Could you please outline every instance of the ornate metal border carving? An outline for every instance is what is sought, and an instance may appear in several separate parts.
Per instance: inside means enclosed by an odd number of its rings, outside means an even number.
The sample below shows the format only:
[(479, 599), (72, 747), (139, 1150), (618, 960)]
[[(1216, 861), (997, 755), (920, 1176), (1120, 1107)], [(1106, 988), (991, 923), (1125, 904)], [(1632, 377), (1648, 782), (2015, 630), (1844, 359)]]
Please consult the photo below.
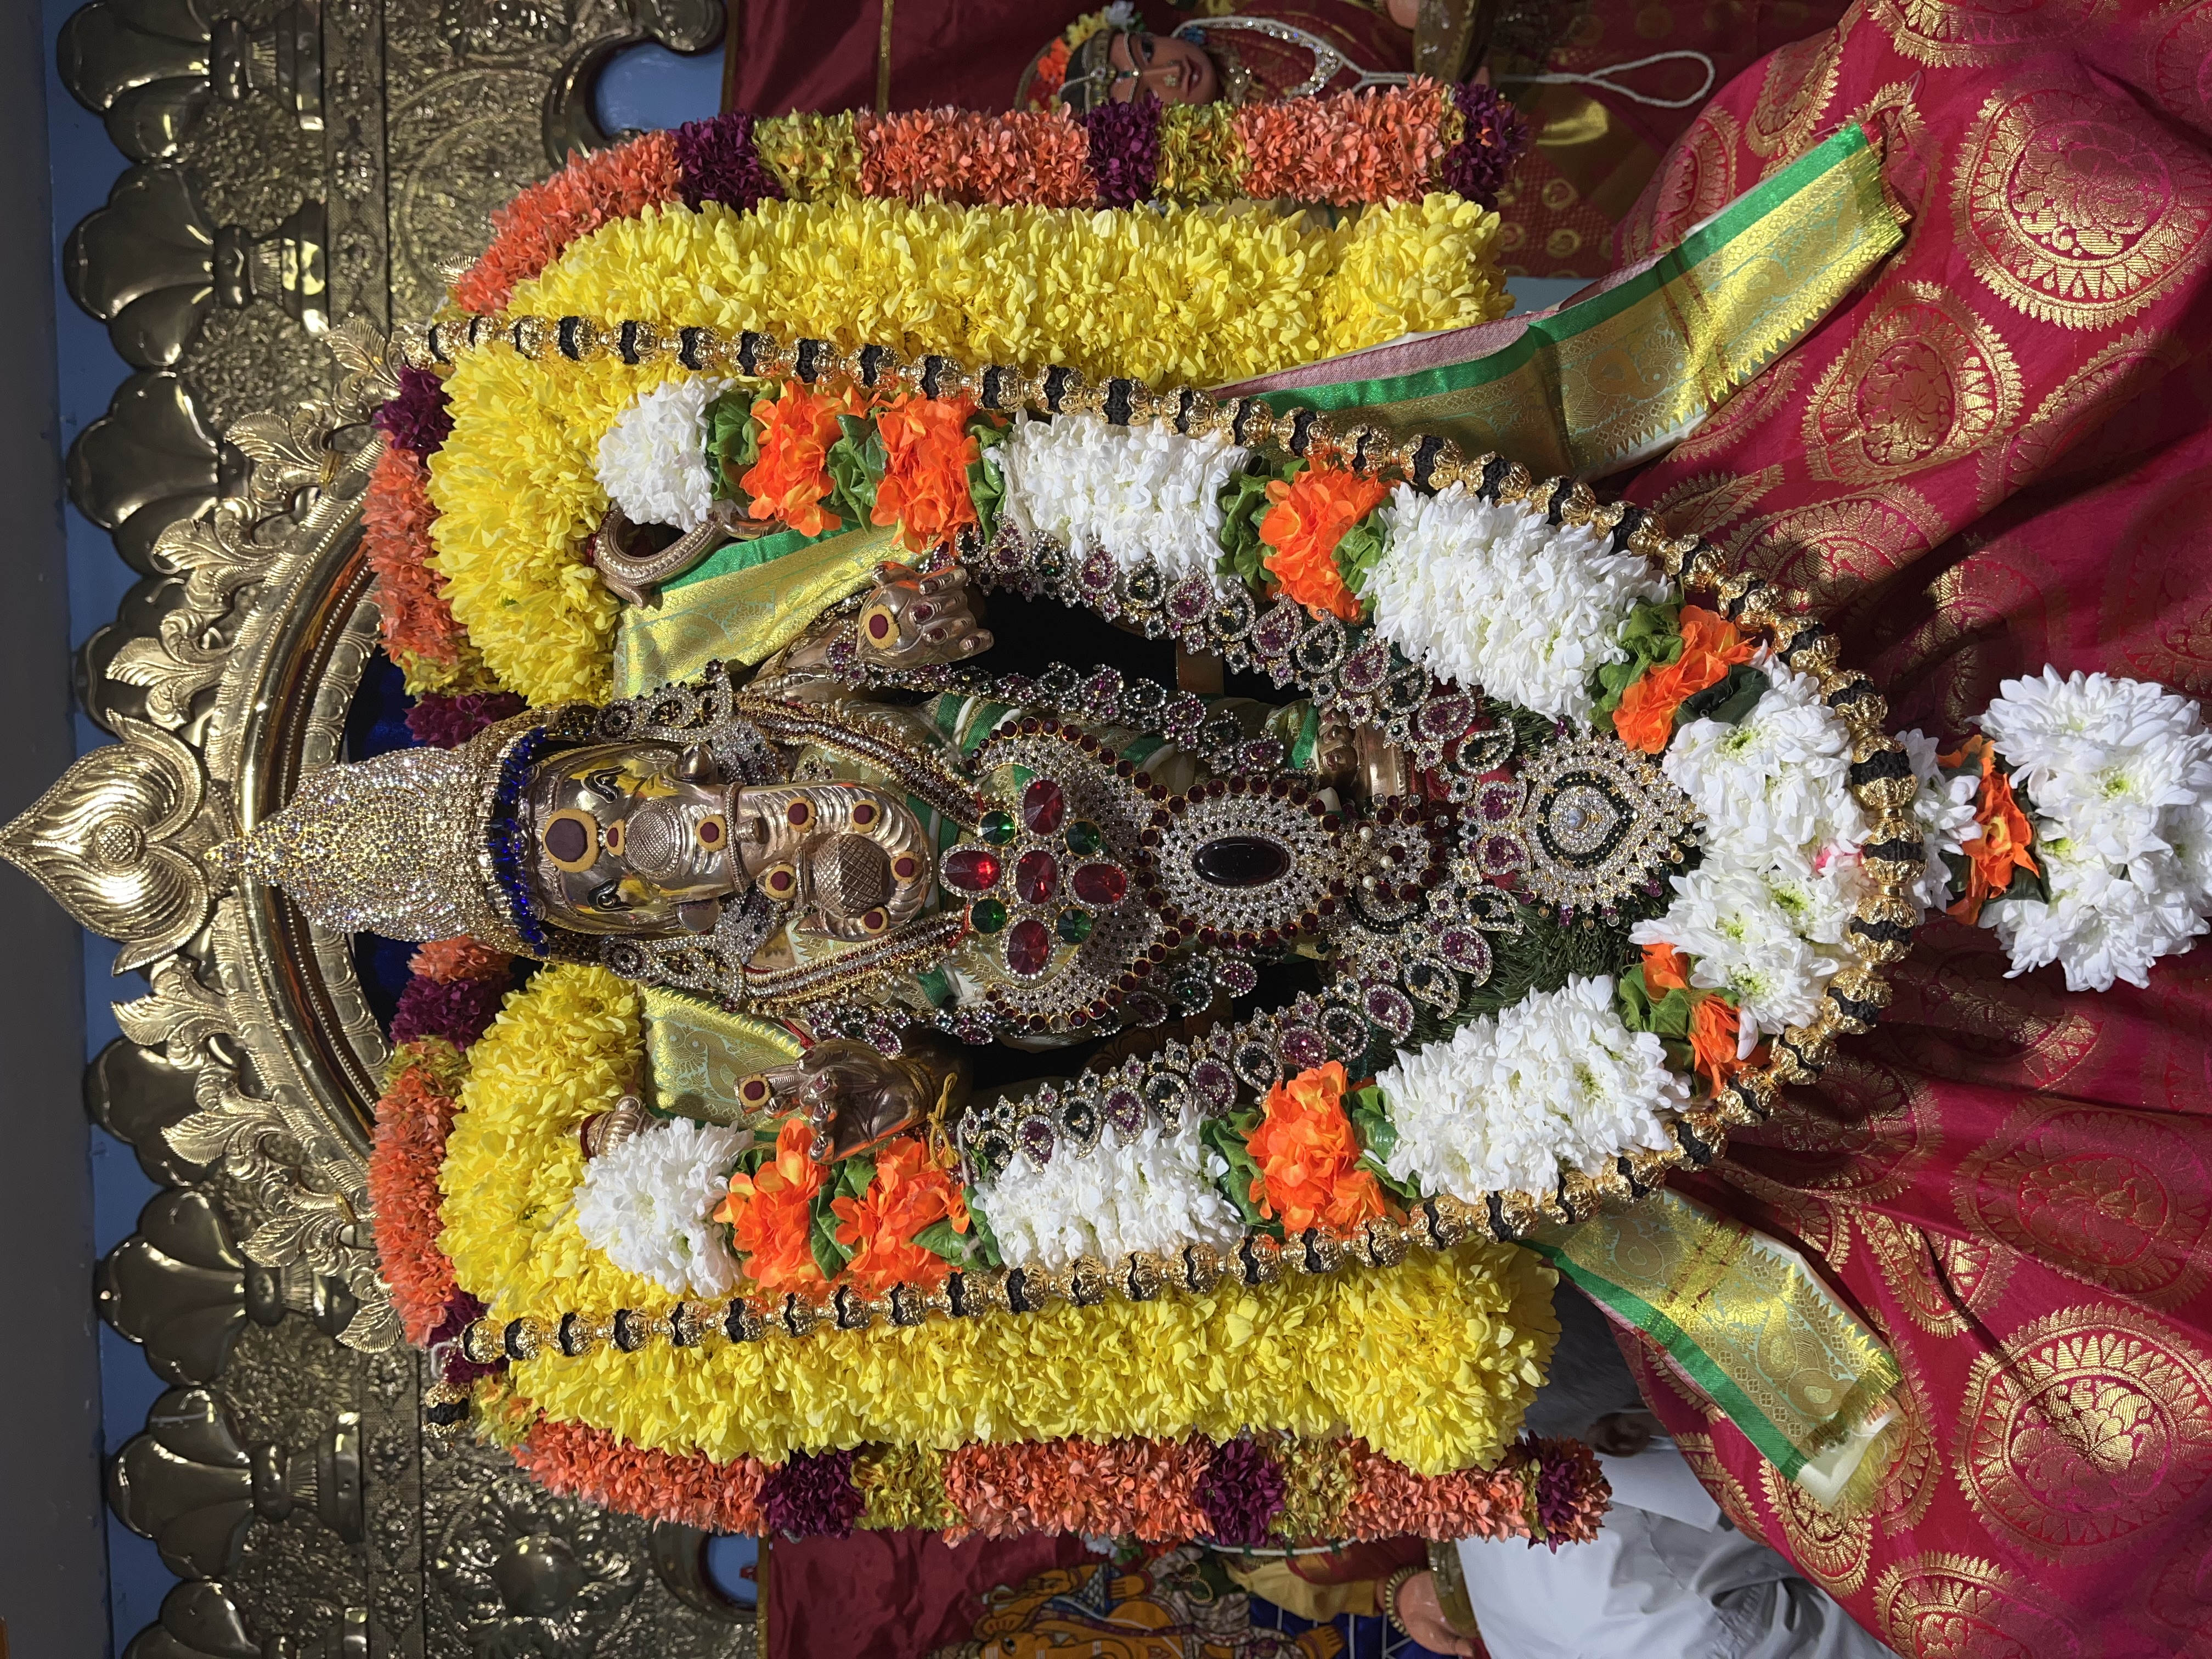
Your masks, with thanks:
[(604, 142), (591, 117), (592, 78), (623, 44), (650, 38), (689, 52), (720, 39), (720, 0), (93, 0), (62, 32), (64, 82), (100, 114), (128, 164), (106, 202), (69, 238), (64, 276), (134, 370), (70, 452), (70, 489), (140, 580), (80, 663), (82, 701), (119, 742), (87, 756), (0, 837), (0, 853), (49, 886), (77, 921), (124, 943), (118, 969), (147, 974), (149, 994), (118, 1006), (125, 1036), (88, 1068), (86, 1104), (165, 1187), (101, 1269), (100, 1310), (171, 1386), (112, 1468), (111, 1504), (183, 1579), (127, 1657), (620, 1653), (701, 1659), (754, 1652), (756, 1627), (706, 1581), (700, 1534), (609, 1516), (537, 1491), (496, 1451), (422, 1444), (418, 1358), (402, 1346), (375, 1268), (363, 1170), (386, 1045), (356, 982), (347, 940), (315, 931), (286, 902), (224, 888), (200, 856), (215, 840), (280, 806), (305, 774), (336, 760), (377, 627), (359, 548), (358, 497), (375, 451), (362, 420), (391, 383), (378, 330), (434, 307), (447, 267), (480, 247), (489, 210), (574, 148)]

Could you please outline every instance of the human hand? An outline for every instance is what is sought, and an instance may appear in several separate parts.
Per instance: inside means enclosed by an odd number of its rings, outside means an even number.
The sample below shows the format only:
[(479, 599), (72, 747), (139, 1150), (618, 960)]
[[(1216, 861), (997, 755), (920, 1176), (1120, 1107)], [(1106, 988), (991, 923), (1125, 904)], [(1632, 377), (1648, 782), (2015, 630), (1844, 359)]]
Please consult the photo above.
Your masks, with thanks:
[(1434, 1572), (1423, 1571), (1406, 1578), (1398, 1589), (1394, 1611), (1398, 1625), (1414, 1642), (1435, 1653), (1474, 1657), (1485, 1652), (1476, 1638), (1458, 1634), (1445, 1619), (1439, 1600)]
[(1623, 1458), (1635, 1456), (1648, 1448), (1656, 1436), (1665, 1431), (1656, 1417), (1647, 1410), (1632, 1409), (1606, 1414), (1595, 1420), (1586, 1437), (1587, 1443), (1595, 1450), (1607, 1455)]
[(967, 587), (967, 572), (957, 567), (926, 576), (891, 563), (882, 568), (880, 581), (862, 608), (858, 624), (857, 652), (862, 661), (881, 666), (906, 667), (957, 661), (976, 655), (992, 645), (993, 636), (982, 628)]

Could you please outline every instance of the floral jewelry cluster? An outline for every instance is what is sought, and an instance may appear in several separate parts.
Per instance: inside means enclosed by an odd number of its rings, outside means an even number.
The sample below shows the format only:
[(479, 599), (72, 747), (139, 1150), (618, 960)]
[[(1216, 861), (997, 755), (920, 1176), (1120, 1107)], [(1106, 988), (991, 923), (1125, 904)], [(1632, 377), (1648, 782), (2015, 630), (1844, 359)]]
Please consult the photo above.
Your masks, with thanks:
[(584, 1425), (540, 1419), (513, 1449), (517, 1463), (546, 1489), (652, 1519), (732, 1532), (845, 1537), (854, 1530), (926, 1527), (957, 1541), (973, 1534), (1003, 1539), (1038, 1532), (1067, 1532), (1169, 1544), (1196, 1539), (1243, 1547), (1397, 1537), (1519, 1539), (1555, 1548), (1595, 1537), (1610, 1492), (1595, 1457), (1577, 1442), (1523, 1437), (1492, 1468), (1425, 1477), (1370, 1449), (1363, 1440), (1271, 1435), (1215, 1442), (1201, 1437), (973, 1443), (949, 1450), (884, 1446), (794, 1455), (777, 1465), (744, 1457), (727, 1463), (639, 1449)]

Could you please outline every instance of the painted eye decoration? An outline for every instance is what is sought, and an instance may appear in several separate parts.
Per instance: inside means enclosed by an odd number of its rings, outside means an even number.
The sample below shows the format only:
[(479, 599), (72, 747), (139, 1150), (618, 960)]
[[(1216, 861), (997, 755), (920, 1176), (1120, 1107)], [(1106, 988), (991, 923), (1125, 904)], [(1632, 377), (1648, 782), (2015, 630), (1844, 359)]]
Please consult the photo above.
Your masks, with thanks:
[(603, 845), (609, 854), (619, 856), (623, 854), (626, 844), (626, 826), (623, 822), (617, 821), (605, 827), (602, 832)]
[[(589, 869), (597, 862), (600, 849), (600, 828), (592, 816), (574, 809), (563, 809), (550, 816), (541, 831), (541, 842), (548, 857), (562, 871), (576, 874)], [(608, 850), (619, 850), (611, 841)]]
[(728, 839), (727, 822), (722, 814), (708, 814), (696, 822), (694, 830), (695, 838), (701, 848), (711, 853), (720, 853), (726, 848)]

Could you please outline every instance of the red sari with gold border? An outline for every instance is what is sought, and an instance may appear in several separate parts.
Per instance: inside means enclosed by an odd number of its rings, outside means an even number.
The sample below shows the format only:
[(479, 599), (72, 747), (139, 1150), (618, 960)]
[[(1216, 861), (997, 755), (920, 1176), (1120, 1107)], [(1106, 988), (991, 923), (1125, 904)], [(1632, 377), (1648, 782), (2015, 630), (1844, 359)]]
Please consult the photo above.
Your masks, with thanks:
[[(2150, 678), (2202, 697), (2212, 686), (2212, 0), (2157, 9), (2093, 0), (1861, 0), (1834, 29), (1784, 48), (1739, 76), (1679, 140), (1622, 232), (1624, 258), (1661, 246), (1851, 118), (1884, 136), (1887, 186), (1912, 222), (1907, 243), (1817, 328), (1628, 491), (1813, 599), (1906, 723), (1954, 734), (2008, 677), (2051, 665)], [(1750, 1444), (1651, 1352), (1641, 1356), (1647, 1393), (1730, 1515), (1786, 1553), (1899, 1653), (1934, 1659), (2112, 1659), (2205, 1650), (2212, 1620), (2212, 951), (2162, 962), (2149, 991), (2069, 997), (2055, 969), (2010, 981), (1990, 937), (1939, 917), (1894, 975), (1899, 996), (1875, 1035), (1844, 1044), (1828, 1073), (1683, 1189), (1814, 1255), (1834, 1286), (1893, 1344), (1907, 1380), (1874, 1489), (1827, 1510), (1777, 1478)]]

